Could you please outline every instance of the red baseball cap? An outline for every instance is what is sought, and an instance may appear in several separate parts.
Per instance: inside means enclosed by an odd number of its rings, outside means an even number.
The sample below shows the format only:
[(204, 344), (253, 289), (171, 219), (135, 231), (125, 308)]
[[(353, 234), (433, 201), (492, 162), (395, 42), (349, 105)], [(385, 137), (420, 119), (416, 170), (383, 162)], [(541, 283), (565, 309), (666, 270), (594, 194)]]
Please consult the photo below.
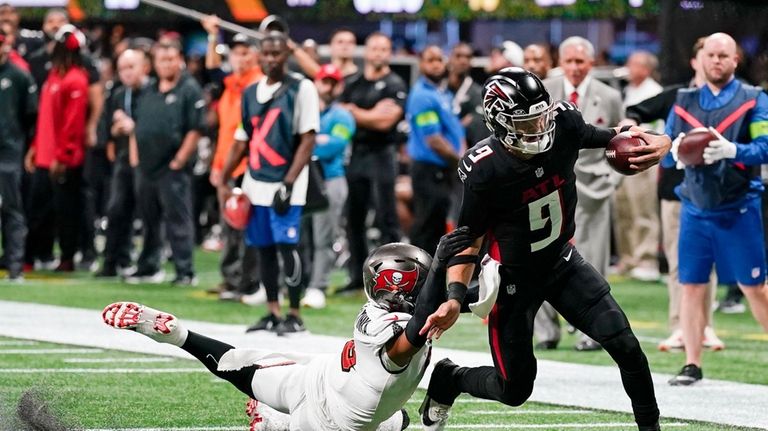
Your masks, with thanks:
[(335, 65), (331, 64), (323, 64), (320, 68), (315, 77), (316, 80), (321, 80), (327, 78), (332, 79), (336, 81), (341, 81), (343, 78), (341, 71)]

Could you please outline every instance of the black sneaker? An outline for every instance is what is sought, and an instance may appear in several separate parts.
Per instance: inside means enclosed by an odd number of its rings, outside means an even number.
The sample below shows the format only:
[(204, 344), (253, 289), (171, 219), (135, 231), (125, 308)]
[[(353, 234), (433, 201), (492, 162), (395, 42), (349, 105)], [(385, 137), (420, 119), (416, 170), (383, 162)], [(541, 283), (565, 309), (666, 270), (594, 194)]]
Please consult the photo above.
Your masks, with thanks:
[(678, 374), (667, 382), (673, 386), (688, 386), (693, 384), (703, 379), (703, 373), (702, 369), (694, 364), (686, 364)]
[(23, 271), (20, 269), (12, 269), (8, 271), (7, 280), (12, 283), (22, 283), (24, 282), (24, 278)]
[(282, 320), (275, 315), (270, 313), (262, 318), (253, 325), (247, 328), (246, 332), (260, 331), (265, 330), (270, 331), (274, 330), (280, 324)]
[(656, 424), (652, 425), (638, 425), (638, 431), (661, 431), (661, 429), (659, 423), (657, 422)]
[(279, 323), (275, 329), (276, 334), (279, 336), (283, 336), (287, 334), (301, 332), (305, 331), (306, 329), (301, 318), (295, 315), (289, 314), (283, 321)]

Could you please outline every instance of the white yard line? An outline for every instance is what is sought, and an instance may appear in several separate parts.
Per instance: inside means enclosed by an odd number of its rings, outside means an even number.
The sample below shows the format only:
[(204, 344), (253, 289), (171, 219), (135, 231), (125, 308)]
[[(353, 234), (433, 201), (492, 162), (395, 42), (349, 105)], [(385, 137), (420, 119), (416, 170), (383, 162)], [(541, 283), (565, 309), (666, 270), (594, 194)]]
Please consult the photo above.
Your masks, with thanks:
[(28, 369), (4, 369), (0, 368), (0, 374), (94, 374), (150, 374), (183, 373), (206, 373), (209, 371), (204, 368), (136, 368), (56, 368), (36, 369), (32, 368)]
[(560, 409), (548, 410), (520, 409), (506, 408), (502, 410), (472, 410), (471, 415), (573, 415), (594, 414), (594, 412), (589, 410), (566, 410)]
[(163, 363), (172, 362), (176, 359), (161, 357), (151, 357), (147, 358), (69, 358), (63, 359), (63, 362), (68, 363), (92, 363), (96, 364), (105, 363)]
[[(635, 430), (637, 426), (634, 422), (632, 423), (565, 423), (543, 424), (455, 424), (447, 425), (446, 428), (451, 429), (469, 429), (473, 430), (480, 429), (547, 429), (551, 428), (558, 429), (575, 429), (606, 428), (612, 429), (621, 428), (628, 428), (631, 430)], [(691, 425), (684, 423), (664, 423), (662, 428), (675, 427), (687, 427)]]
[(6, 341), (2, 340), (0, 340), (0, 346), (28, 346), (40, 344), (38, 342), (32, 341), (10, 340)]
[(0, 355), (8, 355), (12, 354), (25, 355), (37, 355), (66, 354), (96, 354), (105, 352), (101, 349), (87, 349), (65, 348), (50, 348), (48, 349), (0, 349)]
[[(8, 301), (0, 301), (0, 314), (3, 318), (0, 327), (0, 336), (106, 349), (112, 349), (172, 357), (193, 358), (189, 354), (174, 346), (159, 344), (137, 333), (112, 329), (101, 323), (100, 310), (84, 309)], [(653, 373), (653, 381), (662, 417), (693, 420), (756, 428), (768, 428), (768, 386), (707, 379), (691, 387), (672, 387), (667, 384), (670, 375)], [(623, 389), (617, 367), (586, 365), (543, 360), (539, 360), (536, 384), (530, 401), (588, 409), (595, 409), (631, 413), (631, 405)], [(288, 337), (279, 337), (271, 333), (245, 333), (245, 325), (230, 325), (188, 320), (185, 316), (179, 316), (188, 329), (239, 347), (266, 348), (278, 352), (329, 353), (336, 355), (348, 338), (308, 334), (299, 334)], [(446, 356), (462, 366), (493, 365), (489, 353), (443, 349), (434, 347), (432, 357), (433, 364)], [(426, 387), (431, 370), (430, 368), (421, 383), (422, 388)], [(30, 327), (28, 318), (36, 315), (36, 324)], [(500, 428), (514, 429), (515, 425), (500, 425)], [(199, 372), (205, 372), (201, 366)]]

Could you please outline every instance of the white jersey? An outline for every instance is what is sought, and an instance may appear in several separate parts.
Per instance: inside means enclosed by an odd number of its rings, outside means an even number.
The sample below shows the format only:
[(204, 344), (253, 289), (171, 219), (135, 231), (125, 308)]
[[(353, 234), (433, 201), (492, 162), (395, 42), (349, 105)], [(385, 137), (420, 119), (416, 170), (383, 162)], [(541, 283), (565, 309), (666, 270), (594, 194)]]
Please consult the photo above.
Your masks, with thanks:
[[(405, 367), (399, 367), (389, 359), (386, 353), (386, 342), (402, 333), (411, 315), (403, 313), (391, 313), (379, 307), (374, 302), (367, 302), (355, 321), (354, 338), (346, 343), (342, 351), (335, 355), (316, 356), (307, 361), (301, 360), (301, 354), (272, 354), (262, 355), (248, 349), (233, 349), (222, 357), (219, 368), (235, 369), (253, 363), (266, 365), (255, 372), (252, 388), (257, 399), (279, 411), (290, 414), (290, 430), (374, 431), (380, 423), (399, 411), (411, 397), (425, 373), (431, 348), (429, 342), (416, 353)], [(292, 365), (274, 366), (268, 364), (279, 362), (281, 357), (296, 362)], [(237, 368), (225, 364), (239, 363)]]

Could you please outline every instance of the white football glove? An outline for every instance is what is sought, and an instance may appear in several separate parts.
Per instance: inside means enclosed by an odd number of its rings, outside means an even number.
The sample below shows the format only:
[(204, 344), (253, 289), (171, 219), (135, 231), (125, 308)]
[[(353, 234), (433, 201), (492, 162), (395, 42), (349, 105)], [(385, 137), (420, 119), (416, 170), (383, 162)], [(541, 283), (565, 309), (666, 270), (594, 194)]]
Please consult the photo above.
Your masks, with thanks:
[(681, 132), (672, 142), (670, 151), (674, 160), (676, 163), (676, 169), (684, 169), (685, 165), (678, 158), (678, 152), (679, 146), (685, 134)]
[(736, 144), (731, 142), (726, 139), (713, 127), (708, 128), (718, 139), (709, 142), (708, 147), (704, 149), (703, 157), (706, 165), (710, 165), (718, 161), (725, 159), (732, 159), (736, 157), (737, 149)]

